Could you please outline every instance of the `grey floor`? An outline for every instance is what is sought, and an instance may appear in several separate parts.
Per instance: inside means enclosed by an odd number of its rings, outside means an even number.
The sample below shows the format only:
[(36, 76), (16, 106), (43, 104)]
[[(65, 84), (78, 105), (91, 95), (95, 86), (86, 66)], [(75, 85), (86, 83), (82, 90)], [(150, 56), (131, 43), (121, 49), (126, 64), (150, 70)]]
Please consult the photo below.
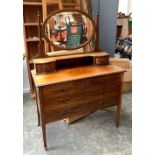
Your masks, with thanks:
[(71, 125), (65, 125), (64, 121), (60, 121), (53, 123), (47, 125), (47, 142), (49, 150), (45, 152), (43, 145), (41, 128), (37, 126), (37, 119), (36, 106), (35, 101), (30, 100), (29, 94), (24, 94), (23, 101), (24, 102), (23, 107), (24, 115), (23, 113), (24, 118), (23, 122), (24, 128), (23, 135), (24, 143), (23, 141), (24, 151), (24, 155), (131, 155), (132, 153), (132, 93), (128, 93), (123, 95), (123, 102), (121, 120), (119, 128), (116, 128), (114, 122), (115, 108), (111, 108), (104, 111), (99, 111), (92, 114)]

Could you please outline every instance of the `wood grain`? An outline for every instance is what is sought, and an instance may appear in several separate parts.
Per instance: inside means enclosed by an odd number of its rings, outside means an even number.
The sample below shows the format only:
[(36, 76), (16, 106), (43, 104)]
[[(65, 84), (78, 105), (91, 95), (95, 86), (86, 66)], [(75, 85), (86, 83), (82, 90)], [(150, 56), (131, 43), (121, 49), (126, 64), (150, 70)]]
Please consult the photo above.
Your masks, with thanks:
[(35, 84), (37, 87), (44, 86), (52, 84), (56, 84), (57, 83), (78, 80), (85, 78), (95, 77), (98, 76), (107, 75), (111, 75), (117, 73), (122, 73), (126, 71), (122, 69), (121, 68), (109, 65), (107, 66), (89, 66), (73, 68), (61, 70), (50, 74), (44, 75), (35, 75), (35, 70), (31, 70), (32, 74)]

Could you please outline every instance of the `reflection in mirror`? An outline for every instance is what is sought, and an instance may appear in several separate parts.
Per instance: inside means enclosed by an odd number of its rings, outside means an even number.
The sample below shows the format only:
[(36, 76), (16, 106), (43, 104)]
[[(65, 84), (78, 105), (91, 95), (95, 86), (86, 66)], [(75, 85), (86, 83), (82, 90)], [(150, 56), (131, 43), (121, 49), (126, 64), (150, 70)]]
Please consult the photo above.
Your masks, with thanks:
[(65, 50), (73, 49), (77, 49), (82, 47), (89, 43), (92, 39), (95, 31), (94, 24), (90, 17), (86, 15), (81, 12), (77, 11), (60, 11), (55, 14), (49, 17), (45, 23), (43, 27), (43, 31), (45, 39), (53, 46), (54, 46), (60, 49), (67, 49)]

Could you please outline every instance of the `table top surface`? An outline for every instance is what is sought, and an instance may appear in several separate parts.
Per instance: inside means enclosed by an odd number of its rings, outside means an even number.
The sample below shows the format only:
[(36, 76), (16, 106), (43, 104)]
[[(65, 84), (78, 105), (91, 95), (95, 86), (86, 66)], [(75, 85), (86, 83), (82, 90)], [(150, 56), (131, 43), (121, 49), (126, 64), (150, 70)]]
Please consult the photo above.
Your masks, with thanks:
[(63, 82), (67, 82), (77, 80), (84, 79), (92, 77), (100, 76), (105, 75), (109, 75), (118, 73), (122, 73), (126, 71), (125, 70), (119, 67), (114, 66), (110, 65), (106, 65), (108, 66), (86, 66), (66, 69), (60, 70), (57, 71), (52, 73), (41, 75), (36, 75), (34, 70), (31, 71), (34, 82), (36, 87), (46, 86), (47, 85), (59, 83)]

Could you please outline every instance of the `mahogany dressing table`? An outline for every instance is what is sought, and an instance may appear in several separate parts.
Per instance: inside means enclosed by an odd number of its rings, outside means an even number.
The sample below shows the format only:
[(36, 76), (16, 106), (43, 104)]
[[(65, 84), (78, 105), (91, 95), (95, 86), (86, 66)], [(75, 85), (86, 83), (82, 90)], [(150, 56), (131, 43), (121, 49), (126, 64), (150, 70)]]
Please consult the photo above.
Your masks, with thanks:
[[(87, 115), (87, 114), (113, 106), (117, 106), (116, 115), (116, 126), (120, 125), (119, 124), (121, 108), (122, 92), (122, 85), (123, 75), (125, 71), (123, 69), (109, 65), (109, 55), (105, 52), (99, 50), (98, 45), (98, 36), (96, 33), (96, 40), (94, 37), (97, 30), (94, 21), (86, 14), (80, 11), (76, 10), (68, 9), (57, 11), (54, 13), (50, 14), (44, 22), (41, 30), (39, 25), (40, 42), (39, 46), (40, 50), (38, 54), (34, 60), (35, 69), (31, 71), (35, 86), (36, 94), (36, 98), (38, 117), (38, 125), (41, 125), (42, 129), (43, 139), (45, 149), (47, 149), (46, 134), (46, 124), (56, 121), (62, 120), (67, 118), (70, 119), (76, 117)], [(53, 52), (50, 56), (42, 50), (41, 41), (42, 40), (41, 36), (43, 33), (43, 36), (49, 44), (57, 49), (63, 50), (66, 49), (67, 51), (66, 53), (61, 51)], [(77, 49), (88, 45), (94, 38), (96, 45), (94, 50), (87, 52), (84, 51), (80, 52), (73, 52)], [(63, 30), (64, 31), (59, 32), (60, 37), (58, 40), (54, 38), (54, 33), (50, 33), (52, 29), (56, 29), (57, 20), (62, 22), (61, 28), (59, 23), (59, 30), (61, 30), (63, 24)], [(80, 23), (75, 22), (75, 16), (81, 17)], [(59, 18), (66, 19), (66, 25)], [(68, 23), (67, 21), (67, 17), (71, 17)], [(64, 30), (64, 28), (67, 32), (67, 34)]]

